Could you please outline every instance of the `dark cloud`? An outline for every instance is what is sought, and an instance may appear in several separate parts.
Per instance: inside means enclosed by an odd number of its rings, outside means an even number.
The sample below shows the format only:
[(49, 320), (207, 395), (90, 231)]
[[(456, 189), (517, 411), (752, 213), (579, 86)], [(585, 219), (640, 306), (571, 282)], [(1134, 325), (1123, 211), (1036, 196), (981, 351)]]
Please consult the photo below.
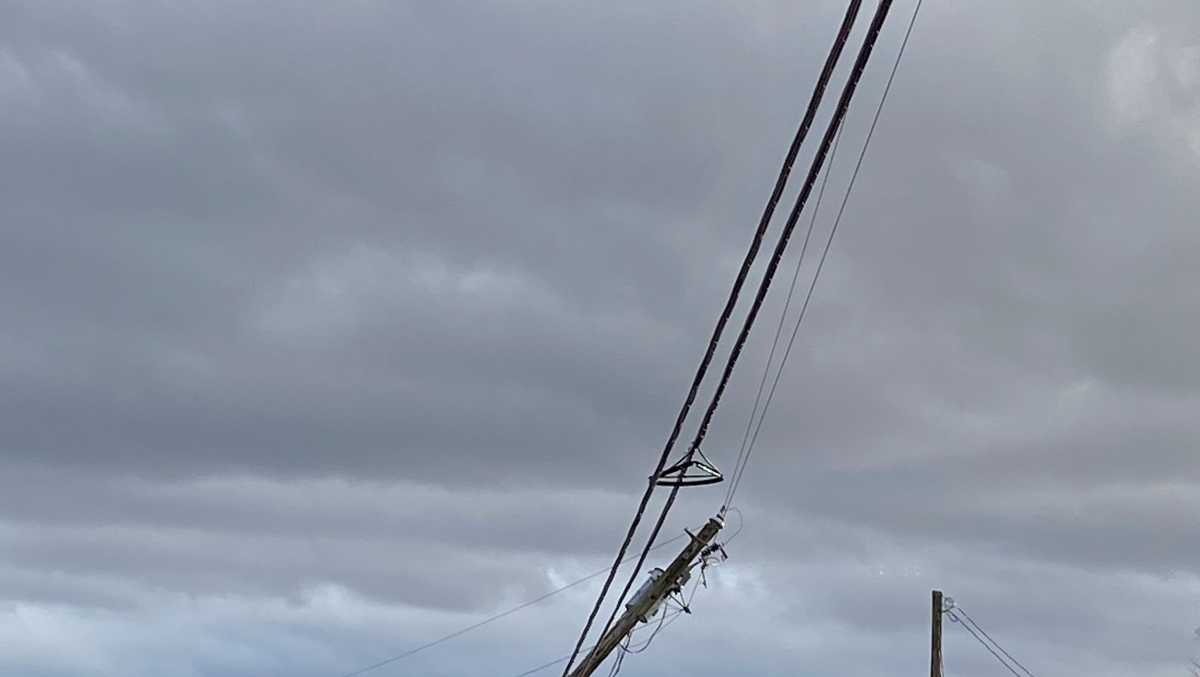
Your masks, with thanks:
[[(602, 567), (619, 538), (714, 322), (841, 10), (838, 4), (634, 5), (349, 2), (287, 9), (260, 3), (130, 3), (118, 0), (85, 7), (19, 1), (0, 9), (0, 449), (0, 644), (0, 671), (26, 675), (338, 675)], [(636, 662), (656, 674), (887, 673), (923, 669), (928, 589), (943, 586), (1040, 674), (1180, 675), (1195, 625), (1198, 396), (1195, 194), (1200, 154), (1200, 13), (1189, 2), (926, 6), (740, 492), (747, 527), (696, 609)], [(389, 674), (514, 674), (567, 650), (595, 587), (582, 587)], [(722, 466), (733, 463), (795, 259), (794, 246), (704, 448)], [(912, 5), (900, 3), (853, 108), (813, 237), (822, 244)], [(988, 671), (990, 658), (951, 626), (946, 661), (957, 671)], [(719, 501), (720, 488), (687, 493), (667, 531), (698, 523)]]

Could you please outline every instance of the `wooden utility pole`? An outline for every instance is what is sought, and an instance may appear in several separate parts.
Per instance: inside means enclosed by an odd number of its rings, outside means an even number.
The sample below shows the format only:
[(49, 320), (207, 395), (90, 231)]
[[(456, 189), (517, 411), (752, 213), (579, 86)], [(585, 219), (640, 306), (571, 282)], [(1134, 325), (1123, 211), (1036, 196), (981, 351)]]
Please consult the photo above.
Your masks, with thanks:
[(943, 663), (942, 656), (942, 641), (943, 592), (939, 590), (932, 590), (931, 622), (931, 677), (942, 677), (943, 673), (942, 668)]
[(679, 590), (683, 580), (689, 572), (691, 563), (712, 540), (723, 525), (720, 515), (709, 519), (698, 535), (692, 535), (689, 543), (660, 576), (647, 584), (626, 605), (626, 611), (570, 674), (570, 677), (587, 677), (602, 664), (607, 657), (634, 628), (640, 622), (645, 622), (669, 594)]

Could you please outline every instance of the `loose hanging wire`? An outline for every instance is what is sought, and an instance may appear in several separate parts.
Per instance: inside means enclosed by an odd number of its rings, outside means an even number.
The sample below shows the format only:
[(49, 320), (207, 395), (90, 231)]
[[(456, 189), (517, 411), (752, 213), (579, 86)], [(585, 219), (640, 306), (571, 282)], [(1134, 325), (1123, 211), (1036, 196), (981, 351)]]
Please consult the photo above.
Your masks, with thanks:
[[(512, 677), (527, 677), (567, 661), (570, 656), (568, 654), (525, 671)], [(656, 629), (656, 633), (668, 627), (684, 613), (679, 611), (666, 618), (661, 628)], [(643, 625), (633, 630), (631, 636), (647, 627)], [(632, 653), (640, 653), (645, 647), (643, 646)], [(589, 651), (596, 645), (590, 645), (585, 649)], [(694, 589), (691, 597), (695, 595)]]

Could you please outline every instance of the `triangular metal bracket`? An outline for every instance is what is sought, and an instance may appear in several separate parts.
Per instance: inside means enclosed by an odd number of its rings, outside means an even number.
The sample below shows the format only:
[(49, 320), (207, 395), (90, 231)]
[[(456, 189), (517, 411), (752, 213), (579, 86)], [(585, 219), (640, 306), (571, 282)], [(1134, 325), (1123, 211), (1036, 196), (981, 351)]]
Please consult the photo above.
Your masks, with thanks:
[(657, 486), (701, 486), (719, 483), (723, 480), (723, 474), (707, 458), (700, 450), (696, 449), (693, 454), (685, 455), (683, 459), (662, 471), (659, 475), (651, 478)]

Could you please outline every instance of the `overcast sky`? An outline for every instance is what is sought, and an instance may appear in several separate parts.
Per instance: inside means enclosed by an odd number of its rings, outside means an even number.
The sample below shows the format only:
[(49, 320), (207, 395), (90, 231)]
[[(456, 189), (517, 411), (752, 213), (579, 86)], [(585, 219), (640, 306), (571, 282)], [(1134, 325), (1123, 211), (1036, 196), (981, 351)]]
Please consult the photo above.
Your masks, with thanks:
[[(28, 677), (339, 677), (603, 567), (610, 561), (685, 392), (841, 16), (842, 2), (321, 2), (9, 0), (0, 10), (0, 674)], [(626, 676), (918, 675), (928, 667), (929, 589), (942, 588), (1038, 676), (1185, 677), (1200, 619), (1200, 354), (1200, 4), (1193, 2), (926, 2), (738, 498), (746, 525), (693, 609), (624, 666)], [(569, 651), (597, 589), (584, 586), (373, 675), (508, 676)], [(799, 249), (793, 245), (704, 448), (716, 464), (731, 469)], [(914, 5), (898, 0), (852, 110), (814, 237), (822, 243)], [(1006, 675), (960, 626), (946, 625), (947, 675)], [(721, 504), (724, 486), (685, 491), (665, 535), (700, 525)], [(868, 1), (829, 99), (836, 95), (874, 4)]]

